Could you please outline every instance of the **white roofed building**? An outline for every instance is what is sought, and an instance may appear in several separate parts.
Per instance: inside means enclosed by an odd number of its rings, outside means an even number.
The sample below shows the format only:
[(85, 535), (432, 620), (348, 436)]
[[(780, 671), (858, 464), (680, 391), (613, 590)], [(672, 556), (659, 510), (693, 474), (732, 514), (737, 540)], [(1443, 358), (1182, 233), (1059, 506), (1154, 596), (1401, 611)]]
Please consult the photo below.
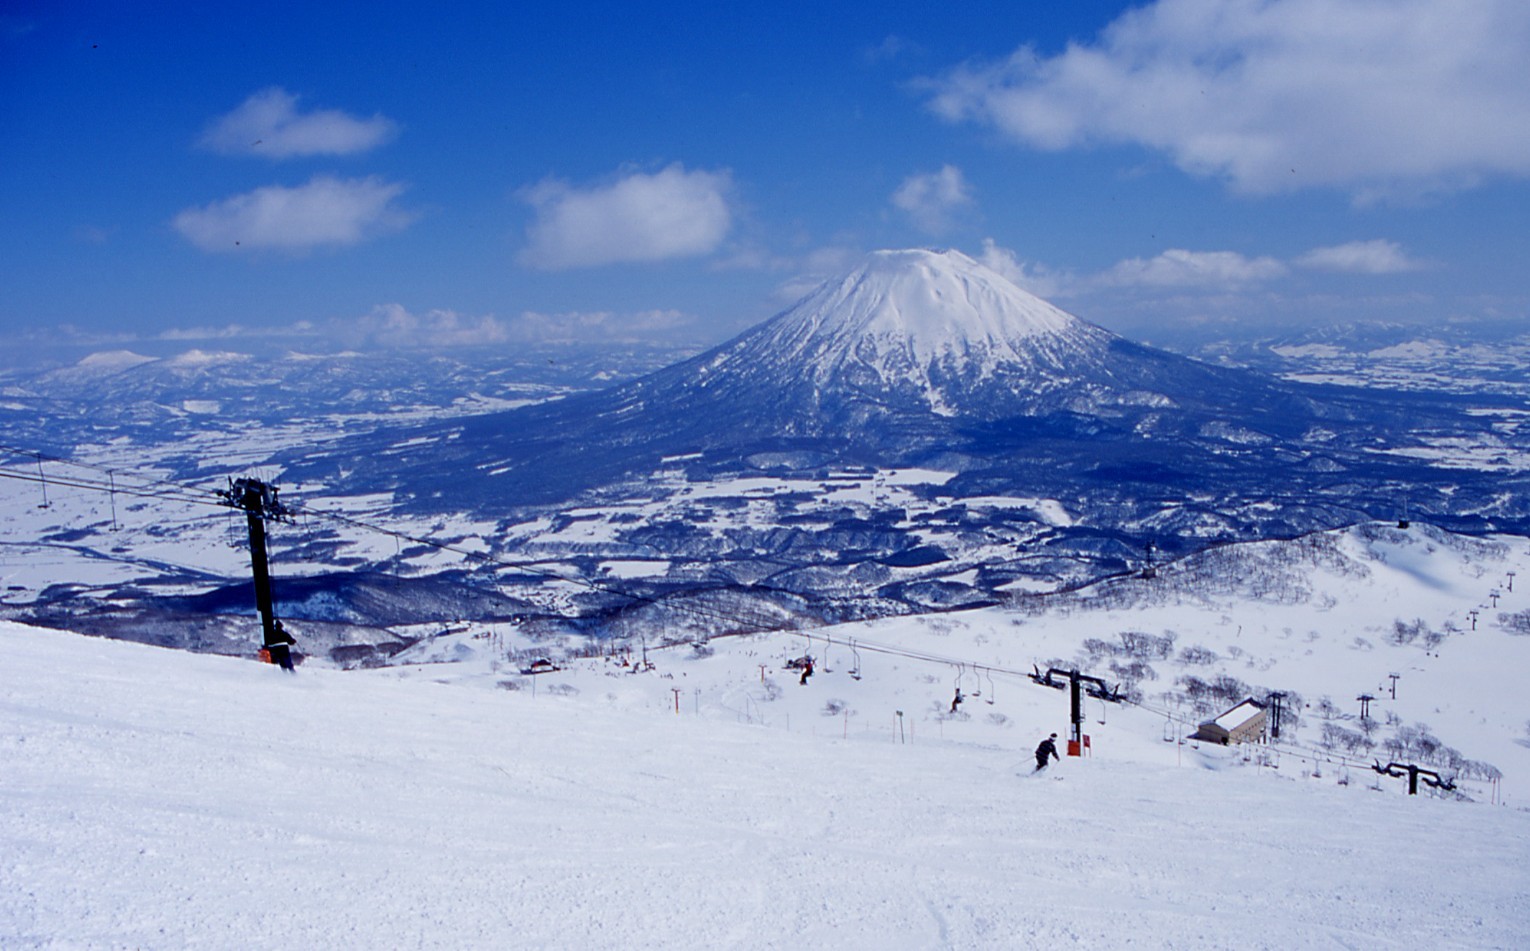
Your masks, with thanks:
[(1267, 738), (1267, 718), (1264, 704), (1249, 698), (1215, 718), (1201, 723), (1192, 738), (1228, 745), (1251, 742), (1265, 742)]

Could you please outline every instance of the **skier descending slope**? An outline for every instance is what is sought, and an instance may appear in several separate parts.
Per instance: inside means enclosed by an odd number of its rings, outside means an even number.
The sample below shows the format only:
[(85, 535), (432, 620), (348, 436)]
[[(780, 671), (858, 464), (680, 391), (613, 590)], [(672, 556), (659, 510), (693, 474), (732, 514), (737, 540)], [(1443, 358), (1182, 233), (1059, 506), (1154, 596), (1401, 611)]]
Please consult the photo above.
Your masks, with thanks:
[(1050, 759), (1061, 759), (1054, 744), (1058, 734), (1052, 733), (1048, 738), (1043, 740), (1036, 749), (1035, 754), (1037, 763), (1036, 771), (1040, 771), (1048, 765)]
[(295, 638), (287, 632), (280, 621), (275, 621), (274, 627), (273, 643), (265, 646), (272, 663), (276, 664), (289, 673), (294, 672), (294, 659), (292, 655), (292, 649), (296, 644)]

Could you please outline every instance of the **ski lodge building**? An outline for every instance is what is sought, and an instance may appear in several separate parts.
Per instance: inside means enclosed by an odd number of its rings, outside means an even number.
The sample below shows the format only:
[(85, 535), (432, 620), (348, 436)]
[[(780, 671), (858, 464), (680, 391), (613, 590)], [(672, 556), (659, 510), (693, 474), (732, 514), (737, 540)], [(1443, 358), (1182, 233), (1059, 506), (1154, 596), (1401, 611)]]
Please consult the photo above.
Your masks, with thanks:
[(1191, 738), (1226, 745), (1253, 742), (1266, 742), (1266, 713), (1264, 705), (1250, 697), (1213, 719), (1202, 722)]

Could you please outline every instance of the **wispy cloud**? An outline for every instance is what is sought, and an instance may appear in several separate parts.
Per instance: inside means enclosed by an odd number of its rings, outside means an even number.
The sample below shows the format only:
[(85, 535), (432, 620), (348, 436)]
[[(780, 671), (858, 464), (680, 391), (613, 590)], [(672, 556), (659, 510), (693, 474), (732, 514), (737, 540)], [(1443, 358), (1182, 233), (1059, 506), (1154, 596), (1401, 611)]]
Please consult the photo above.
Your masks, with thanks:
[[(1029, 292), (1053, 302), (1063, 300), (1080, 315), (1123, 331), (1159, 333), (1168, 328), (1205, 328), (1298, 323), (1342, 311), (1351, 315), (1386, 316), (1390, 319), (1430, 316), (1439, 306), (1429, 295), (1406, 289), (1358, 295), (1348, 290), (1341, 296), (1328, 291), (1319, 272), (1362, 275), (1382, 287), (1396, 286), (1391, 276), (1432, 266), (1409, 255), (1399, 243), (1382, 239), (1320, 247), (1288, 258), (1235, 252), (1170, 249), (1155, 256), (1127, 258), (1101, 270), (1084, 273), (1054, 270), (1043, 264), (1023, 261), (1015, 252), (988, 239), (976, 259)], [(1491, 305), (1472, 305), (1473, 316), (1485, 316), (1492, 312)]]
[[(227, 324), (164, 328), (147, 334), (128, 330), (110, 333), (84, 329), (67, 324), (10, 332), (0, 331), (0, 343), (24, 343), (33, 348), (44, 346), (87, 347), (141, 347), (150, 353), (163, 353), (165, 344), (215, 345), (220, 351), (233, 349), (246, 353), (277, 353), (297, 346), (311, 352), (398, 350), (430, 350), (527, 345), (692, 345), (699, 323), (695, 315), (680, 310), (659, 308), (633, 312), (607, 311), (522, 312), (506, 318), (492, 314), (467, 314), (444, 307), (414, 312), (398, 302), (379, 304), (362, 314), (280, 325)], [(0, 345), (0, 365), (5, 365), (10, 354)]]
[(421, 314), (412, 313), (398, 303), (376, 305), (369, 313), (353, 318), (332, 320), (325, 327), (327, 335), (337, 338), (347, 346), (397, 348), (474, 346), (504, 343), (512, 339), (512, 334), (504, 322), (491, 315), (467, 316), (448, 309), (433, 309)]
[(7, 40), (19, 39), (33, 33), (37, 30), (37, 21), (9, 14), (0, 14), (0, 38)]
[(116, 229), (112, 227), (88, 224), (76, 225), (72, 232), (74, 239), (82, 243), (96, 245), (104, 244), (110, 241)]
[(795, 303), (818, 288), (823, 282), (842, 275), (857, 263), (866, 253), (862, 248), (840, 245), (831, 245), (815, 249), (798, 258), (789, 259), (788, 270), (793, 271), (792, 275), (775, 289), (771, 296), (774, 301), (783, 305)]
[(974, 203), (971, 190), (959, 168), (948, 164), (936, 172), (912, 175), (905, 179), (891, 197), (893, 205), (906, 213), (922, 231), (931, 234), (939, 234), (951, 230), (958, 212)]
[(992, 239), (985, 239), (977, 260), (1024, 289), (1043, 297), (1078, 295), (1092, 288), (1165, 288), (1231, 290), (1272, 281), (1288, 276), (1293, 268), (1379, 276), (1422, 270), (1429, 265), (1407, 254), (1398, 242), (1380, 239), (1315, 248), (1286, 261), (1272, 256), (1247, 256), (1238, 252), (1169, 249), (1151, 258), (1128, 258), (1101, 272), (1087, 276), (1054, 270), (1043, 264), (1021, 261), (1014, 251), (1000, 246)]
[(556, 270), (629, 262), (650, 262), (710, 254), (719, 247), (733, 225), (729, 197), (731, 178), (729, 171), (687, 171), (678, 162), (656, 173), (630, 173), (608, 184), (582, 189), (551, 179), (522, 191), (521, 197), (536, 210), (536, 219), (527, 230), (528, 244), (519, 257), (523, 264), (539, 269)]
[(894, 34), (889, 34), (879, 43), (863, 50), (862, 60), (870, 66), (894, 61), (921, 53), (921, 47), (904, 37)]
[(423, 313), (413, 313), (399, 303), (380, 304), (360, 317), (332, 320), (321, 331), (350, 348), (432, 349), (534, 343), (611, 343), (661, 340), (692, 327), (695, 319), (679, 310), (659, 309), (630, 313), (608, 311), (547, 313), (528, 311), (506, 319), (491, 314), (471, 316), (447, 309), (432, 309)]
[(523, 311), (513, 323), (516, 334), (527, 340), (546, 343), (588, 342), (600, 341), (609, 343), (668, 339), (695, 327), (694, 317), (676, 309), (653, 309), (632, 313), (601, 311), (590, 312), (580, 311), (550, 313)]
[(152, 339), (163, 341), (186, 341), (239, 340), (252, 338), (293, 336), (301, 332), (303, 328), (285, 327), (253, 327), (235, 323), (217, 327), (209, 326), (165, 329), (153, 335)]
[(1287, 265), (1272, 257), (1264, 256), (1251, 258), (1232, 251), (1192, 251), (1181, 249), (1170, 249), (1152, 258), (1133, 258), (1121, 261), (1097, 278), (1098, 283), (1108, 286), (1124, 286), (1222, 288), (1239, 286), (1266, 281), (1284, 276), (1288, 271)]
[(173, 219), (172, 225), (190, 242), (205, 251), (223, 253), (269, 249), (299, 250), (323, 246), (348, 246), (385, 233), (403, 229), (413, 218), (393, 205), (406, 186), (377, 178), (343, 179), (320, 175), (300, 187), (267, 186), (203, 206), (184, 210)]
[(1296, 258), (1294, 263), (1302, 267), (1337, 272), (1374, 275), (1394, 274), (1420, 270), (1426, 267), (1425, 263), (1409, 257), (1397, 242), (1379, 239), (1351, 242), (1334, 246), (1316, 248)]
[(1222, 177), (1240, 192), (1269, 193), (1319, 185), (1352, 189), (1359, 199), (1467, 186), (1487, 174), (1530, 175), (1530, 84), (1524, 80), (1524, 64), (1530, 53), (1530, 5), (1520, 0), (1388, 0), (1160, 0), (1121, 15), (1091, 44), (1072, 45), (1050, 57), (1024, 47), (1006, 60), (962, 66), (927, 84), (933, 110), (950, 120), (989, 123), (1031, 148), (1058, 150), (1101, 144), (1133, 144), (1164, 153), (1187, 173)]
[(211, 122), (198, 142), (202, 147), (221, 154), (262, 156), (274, 159), (313, 155), (344, 155), (365, 152), (391, 140), (397, 133), (397, 123), (379, 114), (368, 119), (358, 118), (337, 110), (315, 110), (304, 113), (297, 111), (298, 97), (277, 86), (258, 91), (230, 113)]
[(1039, 264), (1024, 262), (1012, 250), (1001, 247), (990, 237), (983, 241), (983, 252), (976, 257), (978, 261), (1022, 289), (1044, 299), (1067, 296), (1075, 289), (1076, 281), (1072, 276), (1058, 272)]

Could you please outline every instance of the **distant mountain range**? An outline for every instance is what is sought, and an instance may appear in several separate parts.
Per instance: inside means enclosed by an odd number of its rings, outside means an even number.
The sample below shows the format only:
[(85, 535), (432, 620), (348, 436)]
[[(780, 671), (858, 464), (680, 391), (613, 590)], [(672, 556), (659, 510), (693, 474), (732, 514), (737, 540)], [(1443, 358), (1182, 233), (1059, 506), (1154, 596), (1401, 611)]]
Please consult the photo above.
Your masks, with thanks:
[(64, 457), (97, 439), (125, 440), (148, 447), (193, 440), (218, 431), (237, 436), (259, 431), (269, 447), (274, 430), (306, 429), (322, 437), (371, 428), (372, 421), (417, 421), (501, 410), (637, 377), (674, 361), (677, 351), (667, 348), (545, 347), (519, 347), (506, 352), (444, 350), (424, 353), (389, 350), (314, 354), (290, 349), (270, 355), (197, 347), (159, 356), (125, 350), (95, 352), (67, 365), (0, 372), (0, 425), (11, 444)]
[(1041, 301), (959, 252), (881, 251), (771, 320), (710, 351), (619, 386), (505, 412), (377, 431), (318, 455), (293, 452), (284, 459), (295, 479), (337, 484), (344, 491), (392, 489), (406, 506), (421, 510), (468, 509), (479, 513), (566, 502), (676, 466), (694, 478), (852, 466), (937, 468), (958, 474), (940, 490), (952, 498), (1003, 493), (1059, 499), (1085, 513), (1093, 529), (1172, 538), (1182, 530), (1203, 539), (1208, 523), (1228, 539), (1291, 533), (1409, 510), (1453, 527), (1473, 530), (1530, 528), (1530, 501), (1504, 490), (1505, 473), (1464, 466), (1449, 458), (1452, 445), (1508, 449), (1497, 412), (1521, 407), (1425, 393), (1399, 394), (1293, 383), (1252, 371), (1217, 366), (1130, 342)]
[[(1462, 532), (1530, 534), (1530, 408), (1520, 339), (1484, 343), (1356, 329), (1206, 353), (1270, 371), (1211, 363), (1129, 341), (1059, 310), (955, 251), (881, 251), (771, 320), (709, 351), (678, 360), (659, 351), (549, 349), (545, 352), (248, 356), (202, 349), (165, 357), (110, 351), (46, 372), (0, 374), (0, 422), (8, 446), (72, 457), (120, 472), (216, 489), (227, 475), (252, 473), (281, 483), (285, 498), (318, 511), (345, 511), (395, 535), (379, 546), (369, 527), (318, 520), (276, 530), (284, 577), (305, 576), (277, 593), (289, 618), (337, 626), (333, 645), (378, 657), (411, 642), (410, 626), (472, 617), (521, 619), (520, 628), (558, 636), (671, 626), (676, 604), (719, 605), (768, 627), (995, 604), (1143, 572), (1153, 563), (1229, 542), (1286, 537), (1371, 519), (1425, 521)], [(44, 552), (59, 565), (15, 588), (30, 622), (167, 636), (211, 610), (233, 626), (198, 628), (198, 644), (238, 643), (250, 600), (243, 561), (205, 510), (165, 519), (156, 500), (138, 500), (119, 534), (114, 503), (98, 498), (44, 507), (41, 487), (12, 481), (16, 551)], [(12, 451), (8, 463), (30, 477), (80, 473)], [(141, 583), (105, 591), (95, 580), (106, 566)]]

